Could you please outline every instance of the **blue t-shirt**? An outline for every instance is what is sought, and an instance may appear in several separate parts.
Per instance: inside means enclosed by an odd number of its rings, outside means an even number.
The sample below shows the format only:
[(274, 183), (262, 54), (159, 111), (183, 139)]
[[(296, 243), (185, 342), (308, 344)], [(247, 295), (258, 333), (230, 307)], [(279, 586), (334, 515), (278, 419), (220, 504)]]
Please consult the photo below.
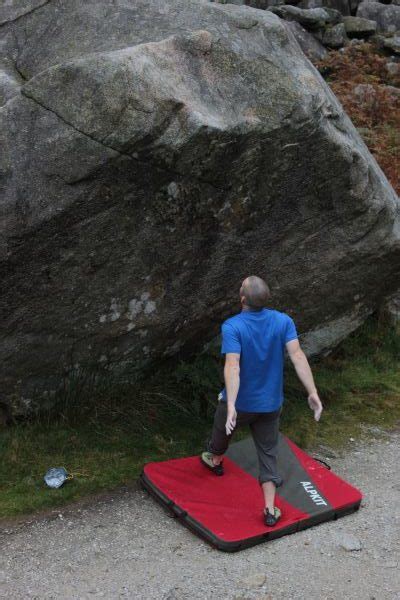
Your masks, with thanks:
[[(272, 309), (264, 308), (260, 310), (243, 310), (238, 314), (225, 320), (221, 326), (222, 342), (221, 354), (230, 353), (240, 353), (240, 386), (235, 406), (237, 410), (245, 412), (271, 412), (276, 410), (283, 404), (283, 381), (285, 350), (285, 344), (289, 341), (298, 338), (295, 324), (292, 318), (285, 313)], [(225, 387), (221, 393), (221, 400), (226, 402), (226, 392)]]

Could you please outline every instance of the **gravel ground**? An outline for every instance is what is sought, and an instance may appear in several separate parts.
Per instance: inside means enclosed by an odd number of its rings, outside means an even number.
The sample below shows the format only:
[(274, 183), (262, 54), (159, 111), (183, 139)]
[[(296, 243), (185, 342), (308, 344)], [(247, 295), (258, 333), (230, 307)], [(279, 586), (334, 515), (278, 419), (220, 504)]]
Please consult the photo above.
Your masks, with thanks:
[[(380, 432), (375, 428), (377, 438), (349, 443), (349, 449), (328, 458), (333, 470), (365, 493), (360, 510), (352, 515), (236, 553), (225, 553), (214, 549), (172, 518), (139, 486), (50, 513), (27, 522), (0, 525), (0, 599), (62, 599), (123, 598), (169, 600), (281, 600), (373, 600), (400, 599), (400, 463), (399, 459), (400, 431)], [(328, 455), (320, 450), (318, 454), (321, 458)]]

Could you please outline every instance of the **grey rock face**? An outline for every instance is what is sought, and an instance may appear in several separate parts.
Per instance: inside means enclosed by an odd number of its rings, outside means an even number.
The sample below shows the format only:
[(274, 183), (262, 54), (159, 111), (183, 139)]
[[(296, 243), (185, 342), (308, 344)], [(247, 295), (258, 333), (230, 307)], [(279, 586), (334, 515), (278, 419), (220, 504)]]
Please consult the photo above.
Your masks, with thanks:
[(323, 38), (323, 45), (333, 49), (340, 48), (344, 46), (348, 40), (345, 27), (343, 23), (340, 23), (328, 28), (324, 31)]
[(385, 313), (385, 314), (393, 326), (400, 326), (400, 290), (398, 290), (388, 298), (385, 299), (380, 308), (381, 313)]
[(50, 0), (3, 0), (2, 4), (0, 7), (0, 25), (14, 21), (25, 15), (26, 15), (40, 7), (46, 5)]
[(400, 63), (398, 62), (387, 62), (386, 65), (386, 69), (391, 76), (396, 76), (400, 74)]
[(343, 18), (345, 30), (347, 35), (352, 38), (361, 38), (369, 36), (374, 34), (377, 29), (377, 25), (376, 21), (370, 20), (365, 18), (353, 16), (347, 16)]
[[(271, 6), (277, 6), (285, 3), (281, 0), (244, 0), (244, 4), (253, 8), (262, 9), (266, 9)], [(295, 4), (295, 2), (292, 3)]]
[(395, 36), (388, 38), (384, 38), (383, 40), (383, 44), (384, 48), (397, 55), (400, 55), (400, 35), (396, 36)]
[(319, 8), (303, 9), (290, 5), (282, 5), (280, 6), (275, 6), (268, 9), (275, 14), (284, 19), (298, 22), (307, 29), (318, 29), (325, 26), (328, 23), (338, 23), (342, 18), (339, 12), (333, 9), (325, 8)]
[[(290, 6), (294, 5), (301, 9), (321, 8), (322, 7), (334, 9), (345, 15), (350, 13), (350, 7), (349, 0), (291, 0), (290, 3), (283, 0), (235, 0), (235, 3), (239, 3), (259, 9), (266, 9), (273, 6), (285, 5)], [(211, 0), (223, 3), (228, 3), (228, 0)]]
[(231, 4), (240, 6), (242, 5), (246, 5), (246, 0), (209, 0), (220, 4)]
[(310, 8), (325, 7), (332, 8), (339, 11), (343, 15), (350, 15), (350, 4), (349, 0), (302, 0), (296, 5), (300, 8)]
[(26, 407), (36, 389), (50, 396), (64, 374), (89, 364), (114, 366), (154, 364), (163, 356), (197, 350), (219, 333), (221, 319), (238, 310), (238, 288), (243, 277), (252, 272), (266, 278), (273, 292), (272, 305), (293, 315), (308, 354), (325, 354), (364, 320), (383, 298), (393, 292), (400, 273), (399, 200), (340, 105), (280, 19), (269, 11), (192, 0), (126, 0), (106, 1), (54, 0), (1, 28), (10, 64), (15, 64), (25, 84), (0, 110), (1, 256), (1, 314), (0, 361), (2, 392), (9, 403), (19, 397)]
[(6, 102), (17, 94), (18, 94), (21, 87), (21, 83), (13, 74), (6, 71), (0, 70), (0, 106), (4, 105)]
[(355, 14), (358, 6), (360, 4), (360, 0), (349, 0), (350, 10), (350, 14)]
[(9, 27), (0, 27), (0, 107), (6, 103), (12, 97), (19, 93), (20, 88), (24, 81), (16, 66), (17, 60), (17, 49), (15, 45), (15, 39)]
[(305, 55), (312, 61), (321, 60), (326, 56), (328, 52), (322, 43), (316, 39), (313, 34), (312, 34), (305, 29), (296, 21), (284, 21), (286, 28), (292, 32)]
[(373, 20), (377, 22), (377, 32), (395, 33), (396, 31), (400, 31), (400, 6), (392, 4), (387, 5), (376, 2), (362, 2), (357, 9), (357, 16), (368, 19)]

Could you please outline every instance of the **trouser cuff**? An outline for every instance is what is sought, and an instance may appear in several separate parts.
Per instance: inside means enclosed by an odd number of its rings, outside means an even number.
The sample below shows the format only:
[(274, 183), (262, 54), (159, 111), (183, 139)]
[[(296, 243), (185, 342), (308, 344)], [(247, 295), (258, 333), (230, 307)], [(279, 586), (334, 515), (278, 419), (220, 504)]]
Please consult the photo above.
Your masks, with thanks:
[(226, 451), (227, 448), (225, 448), (221, 450), (217, 450), (213, 448), (210, 441), (209, 440), (206, 444), (206, 449), (209, 453), (210, 452), (215, 455), (223, 455)]
[(259, 482), (260, 486), (264, 483), (270, 481), (274, 483), (276, 487), (280, 487), (283, 484), (284, 480), (280, 477), (273, 478), (271, 477), (272, 478), (268, 478), (262, 479), (264, 478), (259, 478)]

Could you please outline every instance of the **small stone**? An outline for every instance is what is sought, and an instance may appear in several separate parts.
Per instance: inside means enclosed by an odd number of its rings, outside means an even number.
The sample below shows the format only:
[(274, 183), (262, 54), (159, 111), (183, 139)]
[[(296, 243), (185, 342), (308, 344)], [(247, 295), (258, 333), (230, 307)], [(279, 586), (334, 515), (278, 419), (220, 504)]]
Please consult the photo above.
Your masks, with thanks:
[(333, 449), (331, 447), (320, 444), (319, 447), (322, 453), (328, 458), (338, 458), (339, 456), (338, 452), (337, 452)]
[(386, 561), (388, 562), (384, 562), (383, 566), (385, 567), (383, 568), (388, 568), (392, 569), (393, 568), (397, 568), (399, 566), (399, 562), (397, 561)]
[(386, 65), (386, 70), (388, 71), (389, 75), (393, 76), (400, 75), (400, 63), (398, 62), (387, 62)]
[(343, 533), (338, 534), (337, 538), (337, 542), (339, 546), (343, 548), (349, 552), (356, 551), (360, 551), (362, 548), (361, 541), (355, 536), (351, 534), (343, 532)]
[(164, 596), (164, 600), (179, 600), (184, 597), (183, 592), (180, 587), (174, 587)]
[(392, 101), (393, 100), (394, 101), (400, 98), (400, 88), (394, 86), (388, 85), (387, 85), (382, 86), (382, 87), (390, 97)]
[[(370, 84), (359, 84), (354, 87), (352, 92), (355, 97), (360, 104), (365, 105), (373, 105), (376, 100), (376, 91), (374, 87)], [(359, 129), (365, 129), (364, 127)]]
[(251, 575), (240, 581), (240, 585), (250, 588), (256, 588), (260, 587), (264, 584), (266, 580), (266, 576), (262, 573), (256, 573)]

